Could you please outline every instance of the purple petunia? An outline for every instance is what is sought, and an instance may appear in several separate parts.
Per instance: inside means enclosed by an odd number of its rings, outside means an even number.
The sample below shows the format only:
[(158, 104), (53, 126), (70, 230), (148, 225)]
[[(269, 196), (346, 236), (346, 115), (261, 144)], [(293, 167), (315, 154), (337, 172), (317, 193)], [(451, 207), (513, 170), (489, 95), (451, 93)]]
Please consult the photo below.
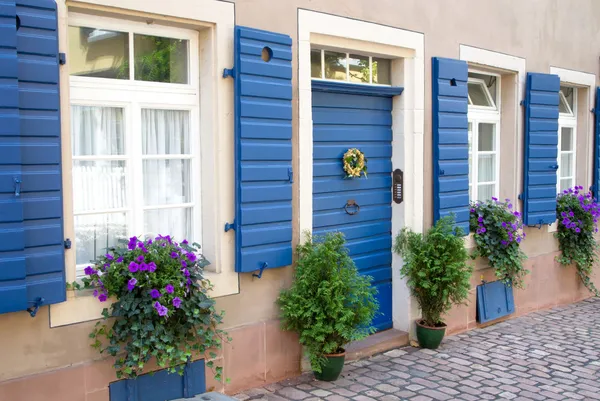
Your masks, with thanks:
[(98, 296), (98, 300), (101, 302), (105, 302), (107, 300), (107, 296), (106, 293), (103, 293)]
[(98, 290), (97, 289), (93, 291), (93, 295), (94, 297), (98, 297)]
[(161, 316), (166, 316), (168, 312), (168, 309), (157, 301), (156, 303), (155, 301), (154, 307), (157, 311), (160, 317)]
[(129, 265), (128, 268), (131, 273), (134, 273), (138, 271), (140, 267), (138, 264), (132, 261)]
[(184, 268), (180, 270), (183, 272), (183, 273), (185, 277), (189, 278), (190, 276), (190, 274), (187, 268)]
[(502, 226), (503, 228), (507, 228), (507, 223), (506, 222), (502, 222)]
[(137, 237), (134, 236), (130, 238), (128, 245), (128, 249), (130, 250), (134, 250), (136, 247), (138, 240), (137, 242)]
[(151, 297), (155, 299), (161, 297), (161, 293), (156, 289), (152, 289), (150, 292)]
[(122, 263), (124, 259), (123, 256), (119, 256), (121, 257), (117, 258), (116, 262), (118, 263)]
[(87, 275), (92, 275), (98, 272), (90, 266), (88, 266), (84, 269), (84, 273)]
[(478, 217), (478, 222), (481, 222), (479, 223), (483, 222), (483, 217), (481, 216)]
[(172, 303), (175, 308), (179, 308), (181, 305), (182, 301), (179, 297), (175, 297), (172, 302)]
[(170, 256), (172, 257), (170, 258), (177, 259), (179, 256), (180, 255), (176, 252), (172, 252)]
[(148, 265), (148, 271), (152, 273), (152, 272), (156, 271), (157, 267), (158, 266), (154, 263), (156, 262), (150, 262)]
[(105, 256), (108, 260), (113, 260), (114, 258), (112, 255), (107, 253)]
[(171, 294), (174, 292), (174, 288), (173, 285), (169, 284), (168, 283), (165, 287), (165, 289), (166, 293)]
[(187, 245), (188, 244), (188, 240), (184, 239), (181, 243), (182, 244)]
[(195, 262), (197, 260), (197, 256), (193, 253), (192, 252), (188, 252), (186, 255), (187, 259), (191, 262)]
[(144, 261), (144, 257), (143, 255), (139, 255), (136, 259), (136, 260), (138, 263), (142, 263)]
[(137, 283), (137, 279), (133, 278), (129, 280), (127, 286), (128, 291), (132, 291)]
[(181, 260), (181, 262), (180, 262), (182, 267), (185, 267), (183, 268), (187, 267), (187, 262), (185, 260)]
[(148, 264), (147, 264), (143, 262), (139, 265), (139, 271), (148, 271), (149, 269), (149, 268)]
[(574, 231), (577, 233), (580, 233), (581, 232), (580, 228), (577, 227), (577, 229), (576, 227)]

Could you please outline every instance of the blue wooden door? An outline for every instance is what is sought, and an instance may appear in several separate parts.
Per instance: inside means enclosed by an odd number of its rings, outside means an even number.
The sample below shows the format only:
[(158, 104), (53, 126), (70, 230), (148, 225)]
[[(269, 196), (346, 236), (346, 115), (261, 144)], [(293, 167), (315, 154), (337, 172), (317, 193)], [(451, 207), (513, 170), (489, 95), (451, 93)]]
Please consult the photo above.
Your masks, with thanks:
[[(373, 285), (378, 290), (379, 314), (373, 321), (373, 326), (378, 330), (392, 328), (392, 287), (391, 254), (392, 238), (391, 232), (392, 202), (392, 161), (392, 98), (389, 93), (378, 96), (376, 91), (365, 95), (353, 84), (333, 85), (314, 81), (312, 93), (313, 144), (313, 233), (317, 235), (335, 231), (342, 232), (345, 236), (349, 253), (361, 274), (371, 276)], [(342, 164), (342, 156), (350, 148), (357, 148), (363, 152), (368, 160), (368, 178), (345, 179)], [(352, 216), (343, 209), (348, 200), (354, 200), (360, 207), (360, 211)]]

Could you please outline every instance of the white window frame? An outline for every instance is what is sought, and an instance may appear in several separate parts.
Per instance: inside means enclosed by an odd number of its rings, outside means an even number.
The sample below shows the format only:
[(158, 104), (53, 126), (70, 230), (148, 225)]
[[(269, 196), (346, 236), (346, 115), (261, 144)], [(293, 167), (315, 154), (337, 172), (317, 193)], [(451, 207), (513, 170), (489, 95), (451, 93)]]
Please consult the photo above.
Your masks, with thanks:
[[(570, 86), (568, 87), (573, 90), (573, 105), (571, 113), (559, 113), (558, 144), (558, 153), (557, 162), (558, 166), (557, 175), (557, 194), (562, 192), (560, 188), (562, 168), (561, 164), (563, 154), (572, 154), (571, 164), (572, 162), (571, 170), (573, 174), (569, 177), (564, 177), (564, 179), (569, 178), (573, 181), (570, 187), (577, 185), (576, 178), (577, 154), (576, 150), (577, 138), (577, 88)], [(561, 151), (562, 133), (562, 128), (572, 128), (571, 142), (571, 151)], [(565, 103), (569, 109), (571, 108), (566, 100), (566, 98), (561, 90), (559, 95)]]
[[(321, 78), (311, 77), (312, 80), (335, 82), (345, 82), (360, 85), (370, 85), (387, 86), (391, 86), (391, 84), (387, 84), (373, 83), (373, 75), (372, 71), (373, 63), (373, 56), (362, 53), (356, 52), (351, 53), (347, 51), (317, 47), (311, 49), (311, 52), (315, 50), (320, 50), (321, 70)], [(340, 53), (346, 55), (346, 60), (345, 64), (346, 70), (346, 80), (340, 80), (329, 78), (325, 78), (325, 51)], [(369, 59), (369, 82), (358, 82), (350, 81), (350, 72), (349, 59), (351, 54), (370, 58)], [(391, 59), (390, 61), (390, 69), (391, 67)], [(384, 56), (379, 58), (385, 58)]]
[[(180, 207), (192, 207), (192, 235), (189, 239), (202, 245), (201, 161), (200, 130), (199, 72), (198, 33), (193, 31), (168, 27), (150, 25), (101, 17), (93, 17), (72, 13), (69, 17), (69, 25), (124, 32), (129, 32), (129, 57), (131, 69), (130, 80), (76, 76), (69, 76), (71, 105), (118, 107), (123, 108), (125, 131), (125, 154), (116, 156), (72, 156), (72, 161), (91, 160), (124, 160), (128, 168), (127, 183), (128, 206), (121, 211), (127, 212), (128, 235), (139, 235), (144, 233), (144, 211)], [(179, 84), (138, 81), (133, 80), (134, 72), (133, 33), (188, 40), (188, 84)], [(190, 137), (191, 151), (189, 155), (142, 155), (141, 120), (141, 112), (143, 108), (189, 111), (190, 119)], [(143, 161), (150, 159), (191, 159), (191, 173), (190, 178), (192, 202), (183, 204), (171, 204), (159, 206), (144, 206), (142, 181)], [(73, 213), (74, 217), (82, 215), (98, 215), (108, 211), (100, 210)], [(76, 278), (83, 277), (83, 270), (89, 263), (76, 265)], [(109, 213), (117, 213), (120, 211), (111, 209)], [(152, 99), (153, 94), (159, 95)], [(78, 190), (74, 187), (73, 194)]]
[[(496, 99), (493, 99), (489, 93), (485, 93), (496, 107), (477, 106), (469, 104), (468, 109), (468, 121), (471, 125), (471, 139), (469, 155), (472, 165), (470, 169), (472, 173), (469, 179), (469, 185), (470, 201), (478, 201), (478, 185), (487, 184), (495, 184), (494, 197), (498, 198), (500, 190), (500, 148), (501, 92), (500, 75), (484, 71), (469, 69), (470, 73), (484, 74), (496, 77)], [(478, 155), (493, 154), (496, 156), (495, 170), (495, 179), (492, 181), (478, 182)], [(495, 151), (478, 151), (478, 139), (479, 123), (487, 123), (495, 125)], [(478, 78), (469, 77), (467, 81), (472, 82), (482, 83), (485, 85), (484, 81)]]

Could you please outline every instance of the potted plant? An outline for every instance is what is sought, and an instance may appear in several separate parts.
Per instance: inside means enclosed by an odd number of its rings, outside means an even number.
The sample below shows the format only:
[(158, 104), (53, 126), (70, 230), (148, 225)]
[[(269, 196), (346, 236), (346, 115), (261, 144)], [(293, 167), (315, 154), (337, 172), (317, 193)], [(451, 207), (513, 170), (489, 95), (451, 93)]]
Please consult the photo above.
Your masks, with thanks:
[[(169, 236), (159, 236), (154, 239), (130, 238), (127, 248), (113, 249), (99, 259), (94, 266), (88, 266), (85, 270), (86, 277), (82, 279), (84, 288), (92, 289), (99, 302), (112, 301), (111, 305), (102, 312), (103, 320), (97, 323), (89, 337), (94, 341), (92, 347), (116, 357), (114, 367), (118, 378), (134, 378), (141, 374), (151, 358), (155, 358), (158, 366), (182, 374), (186, 363), (195, 355), (207, 353), (215, 357), (214, 349), (220, 348), (224, 332), (217, 327), (222, 322), (222, 313), (215, 312), (215, 301), (208, 295), (211, 285), (203, 276), (203, 269), (208, 263), (200, 253), (198, 244), (191, 245), (185, 240), (179, 244)], [(215, 379), (221, 380), (222, 367), (216, 367)], [(80, 289), (82, 285), (74, 283), (75, 289)], [(213, 367), (210, 361), (206, 366)]]
[(376, 313), (378, 305), (375, 299), (376, 289), (370, 285), (370, 277), (360, 275), (345, 246), (345, 240), (341, 233), (329, 234), (323, 237), (313, 238), (308, 234), (305, 242), (297, 247), (298, 256), (294, 279), (291, 288), (282, 291), (277, 301), (281, 311), (283, 329), (299, 333), (299, 340), (308, 356), (313, 370), (317, 379), (327, 381), (337, 380), (342, 370), (345, 358), (344, 346), (350, 342), (361, 339), (375, 331), (370, 325)]
[(405, 228), (398, 234), (395, 240), (394, 251), (403, 257), (403, 266), (401, 270), (401, 276), (407, 278), (407, 284), (420, 306), (422, 313), (422, 319), (416, 322), (417, 328), (417, 336), (420, 346), (424, 348), (435, 349), (439, 346), (445, 334), (446, 325), (442, 322), (442, 316), (450, 310), (453, 304), (462, 304), (467, 299), (470, 286), (470, 279), (472, 268), (466, 263), (469, 257), (462, 236), (462, 230), (454, 227), (454, 218), (448, 216), (441, 219), (424, 235)]

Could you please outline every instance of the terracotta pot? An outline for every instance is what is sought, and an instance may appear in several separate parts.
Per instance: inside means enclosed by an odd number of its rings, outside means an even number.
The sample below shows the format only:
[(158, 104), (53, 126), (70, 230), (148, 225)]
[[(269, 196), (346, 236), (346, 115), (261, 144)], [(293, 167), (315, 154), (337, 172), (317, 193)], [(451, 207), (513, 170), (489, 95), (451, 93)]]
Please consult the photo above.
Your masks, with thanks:
[(423, 324), (423, 321), (417, 321), (416, 323), (417, 327), (416, 328), (417, 337), (420, 347), (430, 349), (437, 349), (441, 343), (446, 331), (446, 326), (444, 323), (442, 326), (432, 327), (427, 326)]

